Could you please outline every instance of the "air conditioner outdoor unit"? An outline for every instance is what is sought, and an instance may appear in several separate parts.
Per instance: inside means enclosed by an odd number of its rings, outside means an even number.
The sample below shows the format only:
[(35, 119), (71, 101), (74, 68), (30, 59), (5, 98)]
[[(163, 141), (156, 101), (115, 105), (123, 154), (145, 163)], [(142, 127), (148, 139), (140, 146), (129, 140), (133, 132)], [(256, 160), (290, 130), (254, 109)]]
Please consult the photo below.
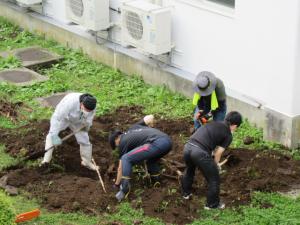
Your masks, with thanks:
[(106, 29), (110, 26), (109, 21), (109, 0), (66, 0), (66, 15), (69, 20), (86, 28), (90, 30), (97, 31)]
[(122, 45), (128, 45), (133, 46), (143, 51), (154, 55), (158, 55), (172, 51), (171, 50), (171, 9), (168, 7), (164, 7), (139, 0), (135, 0), (133, 1), (128, 1), (123, 3), (121, 7), (122, 19)]
[(42, 0), (17, 0), (18, 3), (22, 5), (32, 5), (42, 3)]
[(54, 19), (65, 24), (69, 24), (71, 22), (67, 20), (66, 13), (66, 5), (65, 0), (44, 0), (42, 1), (43, 13), (44, 15)]

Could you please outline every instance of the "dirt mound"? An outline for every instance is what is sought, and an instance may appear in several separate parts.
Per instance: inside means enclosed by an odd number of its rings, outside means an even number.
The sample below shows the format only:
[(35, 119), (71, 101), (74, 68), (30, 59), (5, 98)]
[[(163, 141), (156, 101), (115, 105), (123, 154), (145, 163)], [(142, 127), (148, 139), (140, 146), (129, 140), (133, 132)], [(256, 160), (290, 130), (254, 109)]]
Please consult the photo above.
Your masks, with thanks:
[[(101, 174), (104, 180), (108, 194), (104, 194), (98, 181), (97, 174), (88, 170), (80, 165), (79, 147), (74, 137), (68, 140), (54, 152), (54, 159), (49, 167), (39, 168), (21, 168), (8, 170), (8, 184), (25, 189), (34, 197), (38, 197), (44, 206), (50, 210), (70, 212), (79, 210), (88, 213), (95, 214), (114, 211), (117, 203), (114, 197), (116, 191), (112, 189), (113, 179), (116, 173), (117, 159), (111, 150), (107, 141), (109, 131), (116, 128), (126, 128), (143, 117), (142, 107), (120, 107), (114, 114), (101, 116), (95, 119), (94, 124), (90, 132), (90, 137), (93, 144), (93, 156), (100, 167)], [(197, 172), (194, 187), (194, 198), (190, 201), (182, 200), (176, 170), (183, 170), (184, 165), (182, 157), (183, 144), (189, 135), (190, 122), (188, 119), (174, 120), (159, 120), (156, 126), (170, 135), (173, 141), (173, 149), (162, 162), (163, 174), (161, 188), (150, 187), (147, 180), (143, 178), (144, 172), (142, 166), (137, 166), (133, 175), (132, 188), (129, 199), (133, 207), (142, 208), (146, 215), (158, 217), (168, 223), (185, 224), (200, 216), (203, 203), (206, 191), (206, 185), (201, 174)], [(221, 198), (229, 206), (235, 206), (249, 203), (252, 191), (282, 191), (289, 190), (293, 184), (300, 184), (300, 162), (271, 151), (266, 152), (240, 149), (226, 151), (227, 155), (232, 155), (223, 169), (227, 171), (222, 174)], [(42, 121), (22, 128), (15, 133), (6, 131), (6, 135), (0, 135), (1, 140), (6, 143), (7, 151), (13, 155), (20, 154), (24, 148), (28, 150), (25, 155), (30, 155), (44, 148), (44, 140), (49, 128), (49, 121)], [(70, 131), (64, 131), (61, 136), (67, 135)], [(22, 138), (19, 137), (22, 130)]]
[(286, 191), (291, 189), (293, 185), (299, 183), (300, 173), (300, 161), (293, 160), (289, 157), (283, 155), (273, 151), (258, 151), (242, 149), (237, 149), (226, 152), (232, 156), (224, 168), (226, 171), (222, 176), (222, 182), (221, 197), (225, 198), (227, 202), (233, 205), (237, 205), (249, 202), (251, 193), (255, 191), (273, 192), (280, 191)]

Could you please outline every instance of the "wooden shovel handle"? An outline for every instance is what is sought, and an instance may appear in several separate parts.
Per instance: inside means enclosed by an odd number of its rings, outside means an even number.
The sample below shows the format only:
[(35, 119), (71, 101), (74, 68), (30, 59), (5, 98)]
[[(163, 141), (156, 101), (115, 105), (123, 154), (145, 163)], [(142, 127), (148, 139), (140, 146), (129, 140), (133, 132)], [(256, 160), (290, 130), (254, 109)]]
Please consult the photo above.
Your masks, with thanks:
[[(105, 188), (104, 183), (102, 179), (101, 175), (99, 171), (99, 169), (96, 169), (96, 171), (98, 175), (100, 183), (105, 193), (107, 193), (106, 189)], [(94, 158), (92, 158), (92, 163), (93, 163), (95, 167), (97, 167), (97, 165), (94, 160)]]

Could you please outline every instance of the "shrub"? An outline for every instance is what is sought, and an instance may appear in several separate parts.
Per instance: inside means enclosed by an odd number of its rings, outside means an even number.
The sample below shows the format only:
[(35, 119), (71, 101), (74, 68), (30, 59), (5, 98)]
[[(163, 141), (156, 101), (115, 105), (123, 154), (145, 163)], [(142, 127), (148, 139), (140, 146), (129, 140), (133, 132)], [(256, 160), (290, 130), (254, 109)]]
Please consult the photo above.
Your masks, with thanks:
[(5, 199), (5, 195), (1, 193), (0, 194), (0, 224), (10, 225), (16, 224), (14, 223), (15, 215), (9, 202)]

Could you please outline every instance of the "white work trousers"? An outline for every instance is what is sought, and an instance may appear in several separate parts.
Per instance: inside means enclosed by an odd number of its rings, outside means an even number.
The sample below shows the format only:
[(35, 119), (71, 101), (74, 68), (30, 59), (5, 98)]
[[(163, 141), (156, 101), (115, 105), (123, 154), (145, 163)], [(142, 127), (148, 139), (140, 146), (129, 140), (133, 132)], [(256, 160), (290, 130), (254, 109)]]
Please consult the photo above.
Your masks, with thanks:
[[(62, 131), (69, 127), (72, 131), (74, 131), (80, 128), (83, 124), (82, 122), (76, 123), (72, 123), (62, 120), (61, 121), (53, 117), (50, 122), (50, 129), (48, 134), (46, 138), (45, 149), (45, 150), (48, 149), (53, 146), (51, 138), (51, 136), (56, 135), (58, 135), (60, 131)], [(86, 149), (90, 149), (90, 153), (87, 154), (91, 155), (92, 153), (92, 146), (89, 140), (89, 137), (88, 132), (84, 131), (80, 131), (75, 134), (75, 138), (76, 138), (78, 144)], [(52, 149), (47, 151), (44, 156), (43, 162), (41, 163), (48, 163), (50, 162), (52, 158), (53, 148)]]

